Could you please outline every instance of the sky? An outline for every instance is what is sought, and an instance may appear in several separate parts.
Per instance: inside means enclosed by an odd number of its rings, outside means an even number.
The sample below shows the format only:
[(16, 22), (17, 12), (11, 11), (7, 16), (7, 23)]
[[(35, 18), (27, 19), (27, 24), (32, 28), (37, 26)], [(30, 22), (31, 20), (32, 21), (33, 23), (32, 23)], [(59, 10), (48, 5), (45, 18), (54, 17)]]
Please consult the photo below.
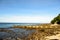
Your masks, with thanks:
[(0, 0), (0, 22), (11, 22), (24, 23), (50, 23), (51, 20), (60, 13), (60, 0)]

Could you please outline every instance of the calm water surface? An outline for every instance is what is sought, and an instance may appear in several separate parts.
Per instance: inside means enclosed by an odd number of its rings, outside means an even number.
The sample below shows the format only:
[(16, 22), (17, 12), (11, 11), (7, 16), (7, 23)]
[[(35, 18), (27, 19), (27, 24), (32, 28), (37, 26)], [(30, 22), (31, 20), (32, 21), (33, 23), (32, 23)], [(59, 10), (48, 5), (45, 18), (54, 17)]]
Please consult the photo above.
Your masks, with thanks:
[(25, 26), (28, 25), (36, 25), (40, 23), (0, 23), (0, 28), (6, 28), (6, 30), (11, 30), (11, 32), (7, 33), (9, 32), (0, 32), (0, 38), (11, 37), (9, 36), (14, 37), (16, 36), (17, 37), (22, 37), (27, 36), (32, 33), (36, 31), (34, 30), (29, 30), (18, 28), (9, 28), (15, 25)]
[(16, 25), (24, 26), (29, 25), (36, 25), (41, 23), (0, 23), (0, 28), (8, 28), (13, 26)]

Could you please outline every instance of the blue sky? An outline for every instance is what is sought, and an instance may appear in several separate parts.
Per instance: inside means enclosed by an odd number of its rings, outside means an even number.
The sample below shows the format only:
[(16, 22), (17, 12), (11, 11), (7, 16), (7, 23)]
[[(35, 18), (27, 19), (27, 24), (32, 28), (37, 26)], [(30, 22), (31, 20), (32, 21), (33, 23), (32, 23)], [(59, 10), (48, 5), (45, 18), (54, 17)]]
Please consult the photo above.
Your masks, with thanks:
[(28, 23), (48, 23), (56, 16), (60, 13), (60, 0), (0, 0), (0, 22), (15, 22)]

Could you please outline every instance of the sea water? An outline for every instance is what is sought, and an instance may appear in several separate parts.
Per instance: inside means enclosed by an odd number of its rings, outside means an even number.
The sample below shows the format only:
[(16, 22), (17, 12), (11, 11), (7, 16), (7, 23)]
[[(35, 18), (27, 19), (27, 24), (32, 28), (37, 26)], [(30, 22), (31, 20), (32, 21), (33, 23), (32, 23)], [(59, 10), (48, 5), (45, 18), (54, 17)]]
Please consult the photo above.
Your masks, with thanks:
[(36, 25), (41, 23), (0, 23), (0, 28), (7, 28), (11, 27), (15, 25), (25, 26), (30, 25)]
[[(37, 25), (41, 23), (0, 23), (0, 30), (2, 28), (6, 29), (7, 31), (10, 30), (12, 31), (8, 32), (0, 32), (0, 38), (4, 38), (8, 36), (9, 37), (15, 36), (14, 37), (16, 36), (17, 37), (23, 38), (21, 37), (28, 36), (29, 34), (33, 34), (32, 33), (36, 31), (34, 30), (30, 30), (18, 28), (9, 28), (12, 27), (15, 25), (25, 26), (30, 25)], [(2, 30), (3, 30), (4, 29), (2, 29)]]

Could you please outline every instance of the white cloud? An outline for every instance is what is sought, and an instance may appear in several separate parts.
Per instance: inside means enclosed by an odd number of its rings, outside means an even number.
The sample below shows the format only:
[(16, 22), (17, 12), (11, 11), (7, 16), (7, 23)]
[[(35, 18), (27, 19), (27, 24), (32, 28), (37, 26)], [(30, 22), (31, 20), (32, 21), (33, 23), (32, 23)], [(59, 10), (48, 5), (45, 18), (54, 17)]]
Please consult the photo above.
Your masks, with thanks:
[(13, 16), (9, 17), (0, 17), (0, 22), (18, 22), (25, 23), (23, 22), (28, 23), (49, 23), (52, 17), (44, 16)]

